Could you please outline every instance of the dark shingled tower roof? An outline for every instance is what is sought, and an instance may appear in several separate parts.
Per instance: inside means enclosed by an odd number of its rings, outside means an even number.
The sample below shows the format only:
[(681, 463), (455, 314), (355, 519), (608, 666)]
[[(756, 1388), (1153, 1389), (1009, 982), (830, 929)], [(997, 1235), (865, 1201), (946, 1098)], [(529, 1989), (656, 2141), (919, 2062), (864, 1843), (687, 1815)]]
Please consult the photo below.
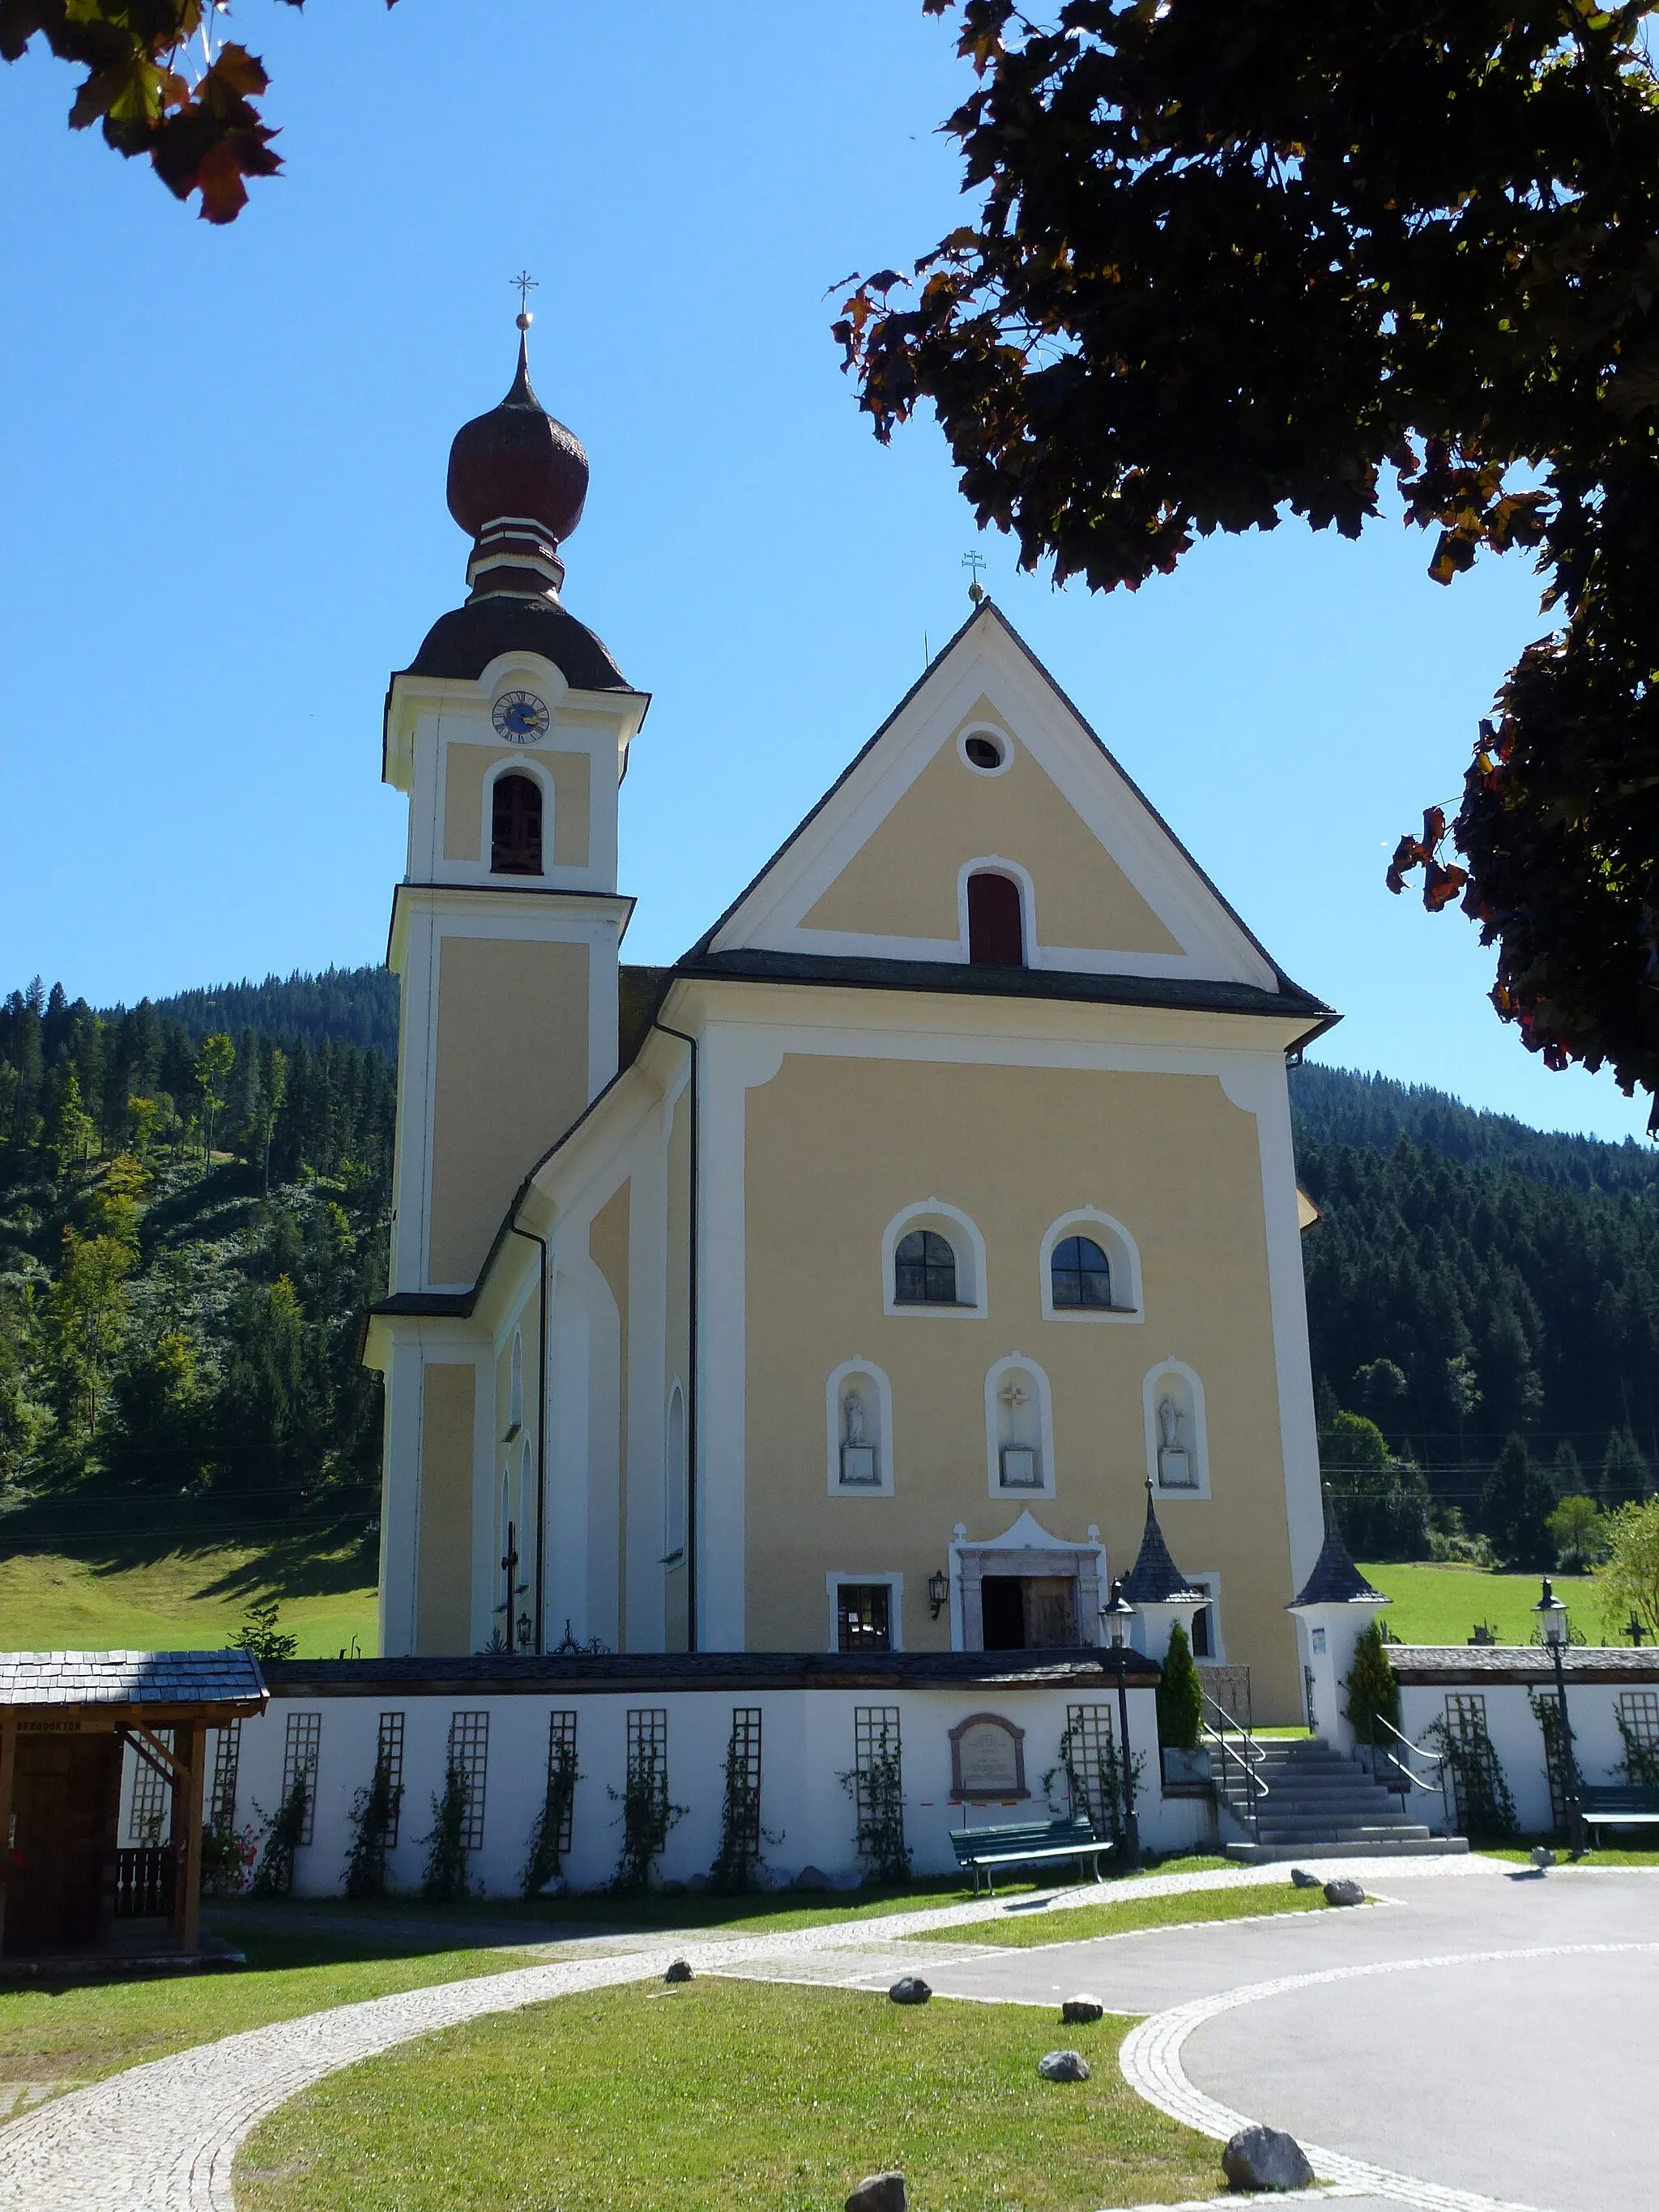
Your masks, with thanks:
[(1389, 1602), (1384, 1595), (1370, 1585), (1352, 1560), (1328, 1498), (1325, 1502), (1325, 1534), (1322, 1547), (1307, 1583), (1289, 1609), (1317, 1604), (1365, 1603), (1378, 1604)]
[(1121, 1584), (1122, 1595), (1132, 1603), (1170, 1603), (1199, 1605), (1205, 1602), (1205, 1594), (1194, 1589), (1173, 1560), (1155, 1513), (1152, 1484), (1148, 1479), (1146, 1521), (1139, 1550), (1131, 1571)]

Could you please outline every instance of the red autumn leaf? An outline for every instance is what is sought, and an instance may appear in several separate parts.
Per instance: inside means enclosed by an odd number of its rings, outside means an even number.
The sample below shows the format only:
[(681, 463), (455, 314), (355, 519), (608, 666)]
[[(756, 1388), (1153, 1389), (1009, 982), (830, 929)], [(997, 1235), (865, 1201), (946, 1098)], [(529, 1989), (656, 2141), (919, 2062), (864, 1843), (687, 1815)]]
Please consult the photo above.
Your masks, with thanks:
[(1427, 866), (1423, 896), (1425, 909), (1432, 914), (1438, 912), (1452, 900), (1468, 880), (1468, 872), (1455, 866), (1449, 866), (1431, 860)]

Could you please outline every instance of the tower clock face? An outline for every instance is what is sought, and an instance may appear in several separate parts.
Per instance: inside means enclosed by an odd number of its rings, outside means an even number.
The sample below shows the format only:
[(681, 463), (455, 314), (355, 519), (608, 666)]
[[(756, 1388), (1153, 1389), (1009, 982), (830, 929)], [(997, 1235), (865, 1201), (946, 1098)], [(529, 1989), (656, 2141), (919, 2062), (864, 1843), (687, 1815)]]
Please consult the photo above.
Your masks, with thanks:
[(492, 714), (493, 725), (499, 736), (508, 742), (521, 744), (536, 744), (550, 728), (550, 712), (544, 702), (532, 692), (514, 690), (501, 696), (495, 703)]

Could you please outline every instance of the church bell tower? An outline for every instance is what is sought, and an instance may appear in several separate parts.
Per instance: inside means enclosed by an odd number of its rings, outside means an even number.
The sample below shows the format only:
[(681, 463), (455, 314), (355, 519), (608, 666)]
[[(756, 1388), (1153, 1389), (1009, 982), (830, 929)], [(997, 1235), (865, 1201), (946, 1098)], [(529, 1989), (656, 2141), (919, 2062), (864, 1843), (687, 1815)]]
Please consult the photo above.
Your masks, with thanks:
[(527, 313), (520, 313), (517, 374), (501, 404), (463, 425), (452, 443), (447, 482), (449, 512), (471, 539), (465, 602), (435, 622), (408, 668), (392, 678), (386, 714), (383, 776), (410, 799), (407, 866), (394, 897), (388, 962), (400, 978), (400, 1031), (390, 1307), (435, 1312), (471, 1287), (521, 1180), (617, 1073), (618, 947), (633, 903), (617, 891), (617, 788), (648, 701), (628, 684), (599, 639), (562, 606), (562, 544), (580, 522), (590, 479), (587, 456), (574, 434), (541, 407), (529, 380)]

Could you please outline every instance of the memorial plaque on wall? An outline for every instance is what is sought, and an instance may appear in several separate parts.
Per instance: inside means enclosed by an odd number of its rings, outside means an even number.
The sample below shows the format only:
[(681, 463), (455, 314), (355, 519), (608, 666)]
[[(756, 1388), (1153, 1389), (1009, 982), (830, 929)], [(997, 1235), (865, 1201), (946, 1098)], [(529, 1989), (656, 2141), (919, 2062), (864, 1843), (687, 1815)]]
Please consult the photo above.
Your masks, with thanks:
[(1008, 1798), (1025, 1796), (1023, 1753), (1023, 1732), (1000, 1717), (978, 1714), (951, 1731), (953, 1772), (953, 1795), (961, 1797)]

